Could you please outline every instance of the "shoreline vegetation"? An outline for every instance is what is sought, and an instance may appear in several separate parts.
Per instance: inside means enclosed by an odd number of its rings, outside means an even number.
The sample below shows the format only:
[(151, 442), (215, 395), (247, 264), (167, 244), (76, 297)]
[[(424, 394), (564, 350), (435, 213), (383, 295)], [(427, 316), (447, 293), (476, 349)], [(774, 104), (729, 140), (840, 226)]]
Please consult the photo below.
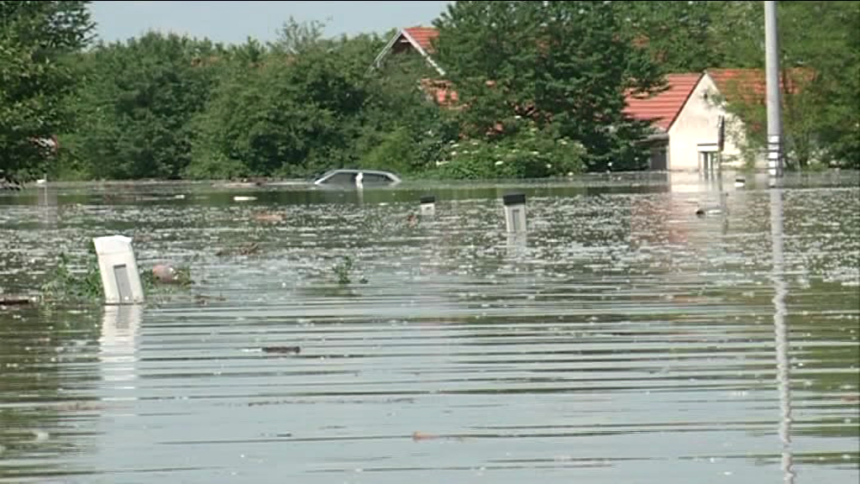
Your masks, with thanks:
[[(378, 66), (374, 61), (396, 31), (332, 37), (324, 35), (325, 24), (287, 19), (275, 40), (265, 43), (250, 38), (242, 44), (218, 44), (209, 40), (152, 32), (120, 42), (100, 43), (86, 1), (11, 1), (0, 4), (0, 175), (22, 181), (307, 179), (341, 167), (389, 170), (411, 178), (458, 180), (554, 178), (592, 172), (645, 170), (649, 164), (648, 125), (623, 115), (625, 92), (654, 93), (665, 88), (665, 74), (723, 67), (763, 68), (763, 10), (759, 2), (454, 2), (433, 23), (440, 33), (434, 44), (434, 59), (445, 68), (445, 78), (421, 56), (410, 51), (390, 55)], [(860, 168), (860, 2), (779, 2), (783, 69), (802, 67), (816, 73), (802, 91), (785, 93), (784, 120), (788, 169), (804, 171), (826, 167)], [(427, 82), (456, 85), (456, 104), (428, 99)], [(732, 108), (754, 128), (763, 126), (764, 105), (736, 105)], [(752, 151), (765, 145), (761, 130), (746, 133)]]

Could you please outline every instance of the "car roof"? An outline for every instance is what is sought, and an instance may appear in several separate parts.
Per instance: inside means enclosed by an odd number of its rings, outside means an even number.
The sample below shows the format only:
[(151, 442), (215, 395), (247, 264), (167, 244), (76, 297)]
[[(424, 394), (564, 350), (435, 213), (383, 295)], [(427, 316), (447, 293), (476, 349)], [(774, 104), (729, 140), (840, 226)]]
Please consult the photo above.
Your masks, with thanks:
[(330, 177), (336, 174), (341, 173), (359, 173), (380, 175), (388, 177), (395, 181), (400, 181), (399, 177), (393, 173), (386, 171), (381, 170), (361, 169), (349, 169), (344, 168), (338, 169), (331, 170), (325, 173), (317, 179), (319, 181)]

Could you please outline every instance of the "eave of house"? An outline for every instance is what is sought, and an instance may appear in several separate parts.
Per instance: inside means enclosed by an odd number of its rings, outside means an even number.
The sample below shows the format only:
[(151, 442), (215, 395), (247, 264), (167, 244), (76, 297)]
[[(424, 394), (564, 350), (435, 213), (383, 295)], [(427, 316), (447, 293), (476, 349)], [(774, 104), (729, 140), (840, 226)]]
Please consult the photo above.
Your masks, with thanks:
[(376, 58), (373, 65), (377, 68), (379, 68), (383, 59), (387, 56), (401, 38), (405, 38), (410, 44), (440, 75), (444, 76), (445, 72), (432, 58), (426, 50), (409, 33), (407, 29), (401, 29), (387, 44), (385, 47)]

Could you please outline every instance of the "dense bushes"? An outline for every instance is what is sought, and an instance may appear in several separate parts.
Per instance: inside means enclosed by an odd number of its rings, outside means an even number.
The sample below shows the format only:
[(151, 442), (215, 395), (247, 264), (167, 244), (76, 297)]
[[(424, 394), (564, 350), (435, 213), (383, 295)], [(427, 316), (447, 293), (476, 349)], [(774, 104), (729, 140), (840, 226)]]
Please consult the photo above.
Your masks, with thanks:
[(580, 143), (563, 138), (559, 138), (554, 134), (531, 127), (519, 131), (498, 141), (490, 141), (482, 139), (467, 140), (449, 144), (443, 152), (438, 171), (440, 177), (460, 179), (505, 179), (554, 177), (571, 175), (583, 171), (583, 162), (587, 154), (585, 149)]

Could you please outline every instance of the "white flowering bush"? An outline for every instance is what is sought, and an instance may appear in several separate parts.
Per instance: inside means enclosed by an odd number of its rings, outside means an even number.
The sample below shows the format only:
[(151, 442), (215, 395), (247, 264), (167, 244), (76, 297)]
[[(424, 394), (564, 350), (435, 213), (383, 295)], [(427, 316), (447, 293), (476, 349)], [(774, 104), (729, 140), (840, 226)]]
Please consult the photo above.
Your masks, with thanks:
[(528, 179), (565, 176), (583, 171), (586, 150), (582, 144), (568, 139), (557, 137), (546, 131), (541, 131), (535, 128), (527, 128), (498, 140), (464, 140), (447, 145), (442, 151), (442, 159), (436, 163), (436, 173), (441, 178), (464, 179)]

